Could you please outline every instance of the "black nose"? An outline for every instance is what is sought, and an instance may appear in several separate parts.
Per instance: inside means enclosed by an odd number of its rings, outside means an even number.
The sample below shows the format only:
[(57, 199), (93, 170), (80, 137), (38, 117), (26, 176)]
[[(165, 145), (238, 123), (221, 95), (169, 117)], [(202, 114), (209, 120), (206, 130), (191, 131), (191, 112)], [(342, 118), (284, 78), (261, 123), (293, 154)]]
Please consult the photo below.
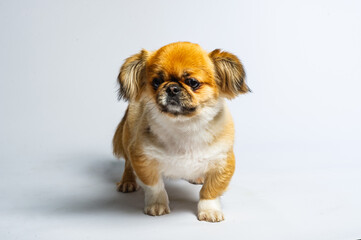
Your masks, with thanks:
[(167, 90), (166, 90), (169, 96), (175, 96), (179, 94), (181, 89), (180, 88), (178, 84), (171, 84), (173, 85), (169, 85), (167, 88)]

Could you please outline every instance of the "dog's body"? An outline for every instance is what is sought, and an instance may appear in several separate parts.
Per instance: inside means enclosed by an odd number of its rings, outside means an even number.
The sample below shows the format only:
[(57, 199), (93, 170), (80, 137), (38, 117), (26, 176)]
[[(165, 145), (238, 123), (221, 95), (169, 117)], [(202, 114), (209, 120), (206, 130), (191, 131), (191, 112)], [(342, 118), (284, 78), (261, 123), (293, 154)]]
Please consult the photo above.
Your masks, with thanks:
[(204, 182), (200, 195), (200, 201), (198, 205), (198, 220), (221, 221), (223, 217), (219, 202), (219, 196), (225, 191), (234, 172), (235, 164), (233, 149), (234, 128), (232, 118), (223, 97), (232, 98), (240, 93), (247, 92), (248, 88), (244, 81), (244, 73), (242, 65), (234, 55), (216, 50), (208, 54), (197, 45), (190, 43), (175, 43), (166, 46), (153, 53), (144, 51), (127, 59), (122, 67), (118, 78), (120, 85), (120, 96), (129, 101), (129, 106), (114, 136), (113, 142), (115, 156), (124, 157), (126, 161), (124, 173), (121, 181), (118, 185), (118, 189), (123, 192), (131, 192), (137, 189), (137, 182), (145, 189), (145, 213), (152, 215), (160, 215), (169, 213), (168, 198), (164, 185), (162, 177), (185, 179), (191, 182)]

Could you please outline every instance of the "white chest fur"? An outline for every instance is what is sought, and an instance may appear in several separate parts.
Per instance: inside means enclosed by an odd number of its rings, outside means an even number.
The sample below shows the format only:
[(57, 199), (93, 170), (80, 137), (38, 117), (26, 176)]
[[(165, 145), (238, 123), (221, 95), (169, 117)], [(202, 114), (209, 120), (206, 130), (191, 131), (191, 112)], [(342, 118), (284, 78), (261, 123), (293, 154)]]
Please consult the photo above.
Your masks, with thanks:
[[(229, 148), (229, 144), (222, 141), (215, 141), (215, 137), (219, 131), (222, 131), (224, 117), (218, 116), (216, 121), (214, 121), (215, 116), (221, 114), (225, 103), (221, 99), (216, 106), (202, 109), (202, 112), (190, 119), (176, 119), (170, 118), (156, 111), (150, 114), (149, 122), (151, 131), (157, 138), (157, 142), (149, 141), (145, 141), (143, 147), (144, 153), (149, 157), (158, 161), (160, 170), (163, 176), (173, 178), (181, 178), (193, 180), (203, 176), (213, 165), (221, 163), (226, 158)], [(153, 106), (151, 109), (155, 109)]]

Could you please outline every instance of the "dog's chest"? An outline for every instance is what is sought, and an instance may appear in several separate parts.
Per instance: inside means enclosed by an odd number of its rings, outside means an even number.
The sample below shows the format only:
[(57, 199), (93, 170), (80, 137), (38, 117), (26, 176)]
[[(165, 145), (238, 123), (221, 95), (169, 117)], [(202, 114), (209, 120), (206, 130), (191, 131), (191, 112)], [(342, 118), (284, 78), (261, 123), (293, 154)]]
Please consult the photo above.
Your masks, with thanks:
[(166, 131), (158, 135), (159, 140), (158, 144), (148, 143), (144, 149), (147, 156), (155, 158), (159, 164), (159, 170), (164, 176), (172, 178), (182, 178), (191, 180), (203, 176), (209, 168), (223, 160), (226, 156), (226, 151), (222, 143), (213, 142), (213, 134), (205, 129), (200, 129), (195, 133), (190, 133), (182, 131), (177, 131), (173, 129), (173, 131)]

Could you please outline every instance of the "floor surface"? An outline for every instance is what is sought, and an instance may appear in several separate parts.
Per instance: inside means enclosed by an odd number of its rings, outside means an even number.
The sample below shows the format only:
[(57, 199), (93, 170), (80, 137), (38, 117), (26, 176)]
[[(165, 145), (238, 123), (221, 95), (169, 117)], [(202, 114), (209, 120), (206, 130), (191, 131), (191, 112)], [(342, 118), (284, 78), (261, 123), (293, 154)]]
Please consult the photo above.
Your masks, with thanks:
[(0, 211), (1, 239), (124, 239), (128, 238), (139, 239), (178, 239), (202, 237), (206, 236), (210, 239), (231, 239), (236, 236), (243, 239), (360, 239), (361, 207), (360, 187), (361, 177), (357, 169), (294, 170), (280, 171), (273, 169), (266, 172), (261, 169), (251, 172), (238, 170), (228, 191), (222, 198), (222, 203), (226, 220), (220, 223), (199, 222), (196, 217), (198, 194), (200, 187), (181, 180), (177, 181), (166, 181), (166, 187), (170, 200), (171, 213), (165, 216), (155, 217), (144, 215), (142, 211), (144, 194), (142, 190), (126, 194), (116, 192), (115, 183), (120, 177), (125, 162), (113, 158), (109, 153), (93, 154), (92, 153), (54, 153), (34, 159), (8, 158), (7, 166), (0, 169), (2, 179), (0, 189), (2, 193)]

